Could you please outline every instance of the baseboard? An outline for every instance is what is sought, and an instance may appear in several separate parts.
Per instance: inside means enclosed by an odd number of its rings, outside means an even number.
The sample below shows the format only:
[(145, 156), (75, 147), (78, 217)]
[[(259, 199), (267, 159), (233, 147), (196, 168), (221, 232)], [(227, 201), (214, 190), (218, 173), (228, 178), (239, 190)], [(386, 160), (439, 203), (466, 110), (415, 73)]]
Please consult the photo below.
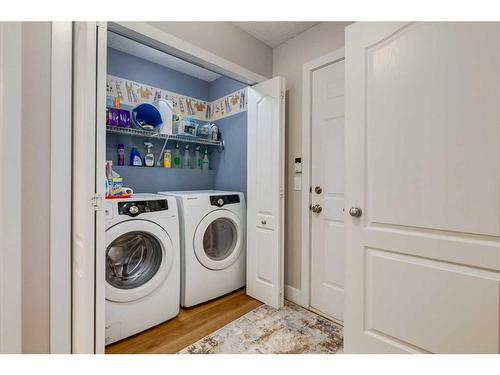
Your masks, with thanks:
[(307, 297), (303, 291), (290, 285), (285, 285), (285, 298), (290, 301), (307, 309), (309, 308), (309, 302), (307, 299)]

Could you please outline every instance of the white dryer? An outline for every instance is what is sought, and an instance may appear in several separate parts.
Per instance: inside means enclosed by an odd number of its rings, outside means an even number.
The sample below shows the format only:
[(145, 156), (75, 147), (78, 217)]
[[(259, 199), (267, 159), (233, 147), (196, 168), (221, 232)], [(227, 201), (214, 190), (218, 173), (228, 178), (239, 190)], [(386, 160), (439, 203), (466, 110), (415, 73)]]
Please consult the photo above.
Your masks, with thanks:
[(135, 334), (175, 317), (179, 313), (180, 290), (180, 254), (179, 221), (176, 198), (152, 194), (134, 194), (132, 198), (108, 200), (106, 212), (106, 292), (106, 345)]
[(160, 192), (159, 194), (177, 197), (181, 224), (181, 305), (187, 308), (223, 295), (242, 287), (246, 284), (246, 207), (244, 194), (240, 192), (212, 191), (182, 191), (178, 192)]

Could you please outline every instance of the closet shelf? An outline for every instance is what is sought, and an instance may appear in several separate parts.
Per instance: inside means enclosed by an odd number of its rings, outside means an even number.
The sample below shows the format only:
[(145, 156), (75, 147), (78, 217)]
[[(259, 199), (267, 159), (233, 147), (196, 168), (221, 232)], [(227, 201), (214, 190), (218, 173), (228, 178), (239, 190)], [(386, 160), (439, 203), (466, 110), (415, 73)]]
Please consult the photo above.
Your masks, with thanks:
[(147, 137), (159, 139), (167, 139), (172, 141), (176, 141), (184, 143), (188, 143), (211, 146), (216, 146), (221, 149), (225, 148), (224, 147), (224, 141), (215, 141), (207, 139), (197, 137), (182, 135), (171, 135), (161, 134), (156, 131), (148, 131), (135, 128), (127, 128), (110, 126), (106, 126), (106, 132), (111, 133), (120, 134), (134, 136)]

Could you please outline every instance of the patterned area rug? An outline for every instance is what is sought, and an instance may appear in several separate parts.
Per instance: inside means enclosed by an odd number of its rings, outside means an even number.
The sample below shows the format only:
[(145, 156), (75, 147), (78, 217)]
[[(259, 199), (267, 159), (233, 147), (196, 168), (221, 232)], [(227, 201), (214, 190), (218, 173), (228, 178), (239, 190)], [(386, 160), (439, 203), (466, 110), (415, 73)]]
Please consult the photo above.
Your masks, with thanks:
[(330, 354), (343, 352), (343, 332), (342, 327), (312, 312), (287, 301), (282, 309), (276, 309), (266, 305), (261, 306), (206, 337), (180, 351), (179, 354), (247, 354), (256, 353), (279, 354), (283, 353), (294, 354), (308, 353), (313, 354)]

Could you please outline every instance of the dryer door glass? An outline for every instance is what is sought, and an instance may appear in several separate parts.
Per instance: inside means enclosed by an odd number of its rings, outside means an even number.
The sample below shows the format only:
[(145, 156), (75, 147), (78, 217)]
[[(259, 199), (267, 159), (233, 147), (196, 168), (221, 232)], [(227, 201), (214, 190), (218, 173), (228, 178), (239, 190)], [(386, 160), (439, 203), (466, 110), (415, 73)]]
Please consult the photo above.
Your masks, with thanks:
[(162, 245), (156, 237), (148, 233), (137, 231), (135, 232), (129, 232), (118, 237), (109, 245), (106, 251), (106, 279), (108, 283), (117, 288), (122, 289), (131, 289), (136, 288), (148, 282), (158, 271), (162, 262), (163, 252)]
[(205, 253), (211, 260), (220, 261), (228, 257), (234, 251), (237, 240), (237, 233), (236, 228), (233, 222), (225, 218), (218, 218), (208, 225), (203, 237), (203, 245)]

